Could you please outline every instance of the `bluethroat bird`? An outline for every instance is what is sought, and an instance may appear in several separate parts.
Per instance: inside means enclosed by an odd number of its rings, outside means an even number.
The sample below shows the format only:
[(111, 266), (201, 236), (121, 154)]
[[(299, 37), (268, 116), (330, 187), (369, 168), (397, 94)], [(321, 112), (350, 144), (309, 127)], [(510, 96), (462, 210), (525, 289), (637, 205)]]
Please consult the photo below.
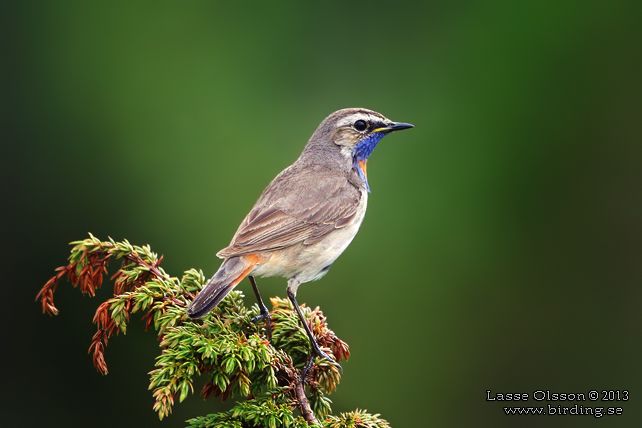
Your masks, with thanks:
[(280, 276), (288, 279), (287, 293), (310, 340), (312, 355), (303, 372), (304, 379), (316, 355), (337, 364), (320, 349), (296, 301), (296, 293), (300, 284), (320, 279), (327, 273), (333, 263), (353, 240), (363, 220), (366, 211), (369, 188), (366, 169), (367, 160), (381, 139), (389, 133), (414, 127), (410, 124), (393, 122), (376, 112), (359, 107), (336, 111), (323, 120), (311, 137), (297, 161), (279, 174), (267, 187), (239, 227), (229, 246), (218, 252), (217, 256), (224, 260), (217, 272), (187, 308), (187, 314), (192, 318), (200, 318), (210, 312), (243, 278), (248, 277), (258, 301), (260, 313), (253, 321), (266, 319), (268, 339), (271, 334), (271, 321), (269, 312), (261, 298), (254, 277)]

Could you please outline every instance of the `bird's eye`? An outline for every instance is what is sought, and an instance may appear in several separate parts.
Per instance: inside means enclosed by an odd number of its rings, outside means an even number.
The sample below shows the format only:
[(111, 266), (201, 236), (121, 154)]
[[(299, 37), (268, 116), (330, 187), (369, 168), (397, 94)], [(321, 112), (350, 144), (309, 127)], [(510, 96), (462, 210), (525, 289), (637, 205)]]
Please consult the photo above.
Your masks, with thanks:
[(368, 126), (366, 122), (363, 120), (357, 120), (354, 124), (353, 126), (357, 131), (362, 132), (366, 130)]

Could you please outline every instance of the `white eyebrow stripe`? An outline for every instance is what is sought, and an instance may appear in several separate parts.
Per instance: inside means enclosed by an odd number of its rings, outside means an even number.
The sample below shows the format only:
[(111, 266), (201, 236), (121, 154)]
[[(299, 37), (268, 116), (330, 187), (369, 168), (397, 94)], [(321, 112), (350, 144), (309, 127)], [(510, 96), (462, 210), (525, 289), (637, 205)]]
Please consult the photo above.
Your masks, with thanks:
[(342, 119), (338, 124), (338, 126), (350, 126), (358, 120), (363, 120), (367, 122), (367, 123), (371, 123), (378, 119), (369, 114), (363, 113), (356, 113)]

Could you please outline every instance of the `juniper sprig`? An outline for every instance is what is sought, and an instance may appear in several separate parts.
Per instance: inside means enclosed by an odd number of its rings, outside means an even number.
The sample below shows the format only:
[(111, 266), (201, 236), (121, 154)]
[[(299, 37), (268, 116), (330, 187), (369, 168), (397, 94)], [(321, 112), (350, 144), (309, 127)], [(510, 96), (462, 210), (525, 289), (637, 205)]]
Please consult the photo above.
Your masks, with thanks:
[[(53, 295), (63, 275), (84, 294), (92, 296), (101, 285), (111, 259), (123, 261), (114, 275), (114, 296), (99, 306), (93, 319), (98, 328), (89, 348), (95, 368), (102, 374), (108, 373), (104, 350), (111, 336), (127, 330), (132, 314), (140, 313), (147, 329), (153, 328), (157, 331), (161, 352), (150, 375), (150, 387), (156, 400), (153, 407), (161, 420), (170, 414), (177, 400), (181, 402), (194, 392), (194, 380), (202, 375), (209, 378), (200, 393), (204, 398), (216, 397), (222, 400), (235, 397), (239, 400), (230, 411), (188, 420), (189, 427), (303, 427), (312, 424), (327, 427), (390, 427), (385, 420), (359, 410), (332, 417), (329, 396), (337, 387), (342, 375), (336, 366), (317, 357), (303, 384), (300, 373), (311, 353), (308, 339), (294, 310), (287, 299), (272, 298), (272, 340), (268, 342), (263, 329), (250, 320), (260, 313), (258, 306), (245, 307), (241, 291), (233, 291), (207, 316), (200, 320), (189, 319), (185, 309), (206, 282), (203, 272), (193, 269), (186, 271), (181, 279), (169, 276), (160, 266), (162, 259), (147, 246), (135, 246), (126, 241), (101, 241), (90, 234), (90, 238), (74, 242), (68, 264), (57, 269), (57, 274), (46, 283), (37, 296), (45, 313), (57, 316)], [(327, 321), (320, 308), (311, 309), (303, 305), (301, 309), (319, 345), (338, 362), (350, 356), (348, 345), (337, 337), (327, 326)]]

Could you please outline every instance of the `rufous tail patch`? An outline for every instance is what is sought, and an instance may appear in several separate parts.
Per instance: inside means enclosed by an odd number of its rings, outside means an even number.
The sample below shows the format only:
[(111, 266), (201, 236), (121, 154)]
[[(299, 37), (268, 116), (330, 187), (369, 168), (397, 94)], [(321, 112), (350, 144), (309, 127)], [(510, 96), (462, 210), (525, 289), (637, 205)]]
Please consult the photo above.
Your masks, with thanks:
[(243, 271), (230, 285), (233, 286), (237, 285), (241, 281), (249, 274), (256, 265), (264, 262), (265, 260), (256, 254), (252, 254), (248, 255), (242, 256), (242, 260), (248, 265)]

